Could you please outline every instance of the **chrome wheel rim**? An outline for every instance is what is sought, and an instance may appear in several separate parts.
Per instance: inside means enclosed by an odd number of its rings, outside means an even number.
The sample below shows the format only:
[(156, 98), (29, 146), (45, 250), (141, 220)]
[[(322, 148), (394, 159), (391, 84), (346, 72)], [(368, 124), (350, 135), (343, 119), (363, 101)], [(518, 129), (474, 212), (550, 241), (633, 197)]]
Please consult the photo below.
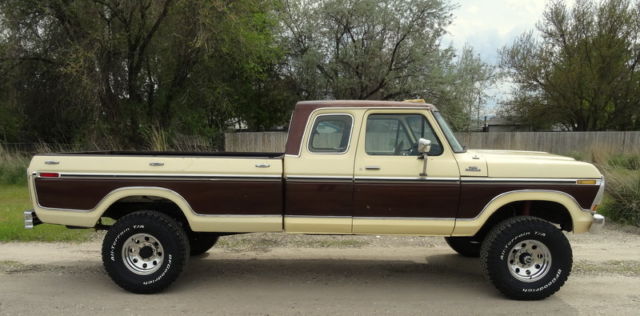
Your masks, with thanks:
[(152, 235), (145, 233), (139, 233), (130, 237), (123, 243), (122, 254), (123, 261), (128, 270), (139, 275), (147, 275), (156, 272), (161, 266), (164, 260), (164, 252), (163, 247), (159, 240)]
[(547, 246), (543, 243), (537, 240), (524, 240), (519, 242), (510, 249), (507, 264), (509, 270), (512, 276), (521, 281), (526, 282), (534, 282), (539, 280), (545, 276), (549, 271), (552, 263), (552, 256)]

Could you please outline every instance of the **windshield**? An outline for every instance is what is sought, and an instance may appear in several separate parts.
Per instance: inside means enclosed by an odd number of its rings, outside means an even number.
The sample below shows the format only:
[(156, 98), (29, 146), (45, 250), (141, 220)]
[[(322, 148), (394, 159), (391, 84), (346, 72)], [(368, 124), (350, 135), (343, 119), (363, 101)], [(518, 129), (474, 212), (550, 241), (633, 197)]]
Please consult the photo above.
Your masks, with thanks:
[(450, 145), (455, 153), (461, 153), (466, 151), (460, 144), (456, 138), (454, 134), (447, 123), (444, 119), (439, 111), (434, 111), (433, 113), (444, 134)]

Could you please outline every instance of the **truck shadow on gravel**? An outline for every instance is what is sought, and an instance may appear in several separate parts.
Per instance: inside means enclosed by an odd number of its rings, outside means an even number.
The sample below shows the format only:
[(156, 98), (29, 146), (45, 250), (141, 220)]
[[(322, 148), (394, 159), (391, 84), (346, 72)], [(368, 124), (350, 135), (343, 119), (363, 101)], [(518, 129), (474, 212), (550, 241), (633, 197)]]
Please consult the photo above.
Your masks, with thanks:
[(484, 278), (478, 260), (451, 254), (427, 256), (425, 262), (419, 262), (400, 260), (314, 259), (217, 259), (213, 256), (198, 257), (192, 258), (179, 280), (171, 287), (170, 292), (205, 289), (212, 291), (227, 289), (231, 286), (264, 284), (273, 289), (299, 286), (312, 291), (316, 290), (325, 291), (332, 288), (349, 287), (357, 293), (374, 291), (391, 292), (398, 290), (405, 291), (409, 288), (424, 294), (437, 293), (449, 288), (455, 290), (447, 295), (458, 296), (462, 299), (468, 295), (490, 298), (502, 298)]

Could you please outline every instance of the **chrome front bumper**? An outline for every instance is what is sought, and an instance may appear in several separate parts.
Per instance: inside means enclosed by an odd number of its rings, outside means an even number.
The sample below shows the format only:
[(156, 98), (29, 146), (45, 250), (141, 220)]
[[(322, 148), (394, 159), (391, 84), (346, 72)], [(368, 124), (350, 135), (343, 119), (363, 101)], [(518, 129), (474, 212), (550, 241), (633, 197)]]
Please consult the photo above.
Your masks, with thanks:
[(42, 223), (40, 219), (37, 216), (34, 210), (29, 210), (24, 212), (24, 228), (27, 229), (32, 229), (36, 226)]
[(590, 230), (590, 232), (598, 232), (601, 230), (605, 223), (605, 218), (603, 215), (597, 214), (593, 214), (593, 221)]

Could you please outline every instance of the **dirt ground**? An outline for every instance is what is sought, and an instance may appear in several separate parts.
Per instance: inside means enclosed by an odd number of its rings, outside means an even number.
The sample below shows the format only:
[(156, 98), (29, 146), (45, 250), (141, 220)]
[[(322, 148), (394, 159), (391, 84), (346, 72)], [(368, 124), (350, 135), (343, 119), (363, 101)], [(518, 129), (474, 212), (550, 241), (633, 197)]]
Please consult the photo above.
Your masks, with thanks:
[(363, 315), (382, 314), (433, 315), (444, 314), (467, 315), (535, 314), (540, 315), (577, 314), (637, 315), (640, 308), (640, 235), (637, 230), (625, 232), (619, 227), (610, 227), (597, 234), (569, 235), (574, 251), (574, 270), (567, 283), (559, 292), (544, 301), (521, 302), (504, 299), (484, 278), (477, 259), (462, 258), (450, 250), (441, 238), (374, 236), (307, 236), (276, 234), (254, 234), (224, 237), (218, 245), (203, 256), (192, 258), (178, 281), (164, 293), (153, 295), (136, 295), (125, 292), (114, 284), (104, 272), (100, 257), (100, 235), (96, 234), (95, 241), (84, 243), (0, 243), (0, 315), (129, 315), (199, 314), (278, 315)]

